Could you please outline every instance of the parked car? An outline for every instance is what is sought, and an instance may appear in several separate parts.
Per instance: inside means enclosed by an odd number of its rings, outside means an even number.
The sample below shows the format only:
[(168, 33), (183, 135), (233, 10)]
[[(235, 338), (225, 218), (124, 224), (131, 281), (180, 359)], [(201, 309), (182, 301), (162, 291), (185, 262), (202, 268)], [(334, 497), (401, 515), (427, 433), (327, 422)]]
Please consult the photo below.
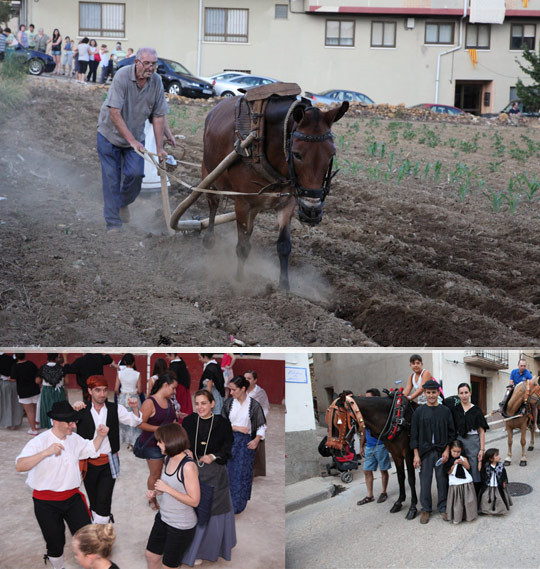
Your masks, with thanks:
[(45, 72), (52, 72), (55, 68), (55, 63), (53, 57), (47, 54), (37, 51), (29, 49), (17, 49), (12, 53), (11, 57), (21, 58), (19, 59), (24, 62), (27, 67), (28, 73), (32, 75), (39, 75)]
[(217, 96), (230, 97), (241, 94), (239, 89), (248, 89), (252, 87), (274, 83), (278, 82), (278, 80), (266, 77), (251, 75), (243, 75), (227, 81), (221, 81), (214, 86), (215, 91)]
[(535, 111), (531, 109), (524, 107), (523, 102), (518, 99), (512, 99), (508, 104), (500, 113), (508, 113), (516, 101), (518, 104), (518, 109), (521, 116), (530, 117), (540, 117), (540, 112), (537, 110)]
[[(163, 82), (164, 90), (170, 94), (179, 95), (194, 98), (208, 98), (214, 96), (214, 91), (211, 84), (195, 76), (181, 64), (175, 61), (162, 58), (158, 58), (158, 63), (157, 72), (160, 76)], [(135, 57), (133, 56), (119, 61), (118, 69), (135, 62)]]
[(215, 91), (222, 88), (221, 84), (237, 77), (248, 75), (249, 74), (242, 72), (230, 71), (226, 71), (207, 77), (200, 77), (212, 85)]
[(327, 90), (320, 93), (305, 92), (305, 96), (311, 99), (315, 103), (320, 103), (328, 105), (335, 103), (346, 101), (362, 104), (375, 104), (371, 98), (364, 94), (359, 92), (346, 90), (340, 90), (330, 89), (332, 90)]
[(429, 104), (420, 104), (412, 106), (411, 108), (422, 108), (433, 112), (442, 114), (455, 115), (466, 114), (464, 111), (456, 107), (446, 105), (434, 104)]

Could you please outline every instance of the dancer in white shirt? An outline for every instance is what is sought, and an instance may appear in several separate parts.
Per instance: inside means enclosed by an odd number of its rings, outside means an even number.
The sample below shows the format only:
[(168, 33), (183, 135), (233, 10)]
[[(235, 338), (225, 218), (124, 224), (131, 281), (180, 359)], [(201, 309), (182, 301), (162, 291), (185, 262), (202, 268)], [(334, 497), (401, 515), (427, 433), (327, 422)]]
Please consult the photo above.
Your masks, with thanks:
[(91, 523), (90, 515), (84, 497), (80, 491), (81, 477), (79, 469), (79, 460), (98, 456), (100, 446), (109, 430), (104, 424), (97, 427), (97, 437), (93, 440), (86, 440), (73, 432), (80, 415), (66, 400), (54, 403), (47, 415), (52, 419), (53, 427), (37, 436), (26, 444), (22, 451), (16, 459), (16, 468), (18, 472), (28, 472), (27, 483), (33, 490), (34, 511), (46, 542), (47, 552), (45, 559), (50, 561), (54, 569), (64, 569), (63, 551), (65, 543), (65, 523), (66, 521), (72, 534), (85, 525)]
[(94, 523), (106, 524), (113, 521), (111, 511), (112, 496), (116, 479), (119, 475), (120, 469), (118, 455), (120, 444), (120, 423), (134, 427), (142, 423), (142, 415), (138, 408), (138, 397), (129, 398), (127, 402), (133, 412), (129, 411), (122, 405), (107, 401), (108, 385), (104, 376), (95, 375), (88, 378), (87, 382), (91, 405), (86, 407), (82, 401), (74, 404), (76, 410), (82, 409), (80, 420), (77, 426), (77, 431), (83, 438), (92, 440), (96, 436), (99, 424), (106, 424), (109, 429), (108, 435), (103, 441), (99, 448), (99, 457), (87, 460), (84, 482), (89, 499)]

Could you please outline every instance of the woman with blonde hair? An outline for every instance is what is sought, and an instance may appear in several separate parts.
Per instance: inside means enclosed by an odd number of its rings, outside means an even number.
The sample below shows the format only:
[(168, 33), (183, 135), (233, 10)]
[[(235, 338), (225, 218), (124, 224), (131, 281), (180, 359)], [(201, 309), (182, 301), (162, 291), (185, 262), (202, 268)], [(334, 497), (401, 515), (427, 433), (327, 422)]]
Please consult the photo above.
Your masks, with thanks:
[(110, 560), (111, 553), (115, 539), (114, 525), (110, 524), (89, 524), (79, 529), (73, 536), (72, 545), (75, 558), (79, 565), (85, 569), (119, 569), (117, 565)]

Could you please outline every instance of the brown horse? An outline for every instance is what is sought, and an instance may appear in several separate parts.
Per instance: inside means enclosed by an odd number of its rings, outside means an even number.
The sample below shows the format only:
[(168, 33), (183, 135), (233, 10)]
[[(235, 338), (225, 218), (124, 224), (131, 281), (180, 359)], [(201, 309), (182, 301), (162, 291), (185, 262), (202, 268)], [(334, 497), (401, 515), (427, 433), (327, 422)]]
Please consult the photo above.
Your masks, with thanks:
[[(251, 248), (250, 241), (256, 216), (261, 210), (274, 209), (278, 212), (279, 230), (277, 250), (280, 261), (280, 288), (289, 291), (288, 260), (291, 249), (290, 226), (292, 216), (298, 203), (300, 220), (314, 225), (321, 220), (324, 201), (329, 191), (332, 177), (332, 166), (335, 149), (331, 128), (333, 123), (339, 120), (348, 109), (348, 103), (344, 102), (341, 106), (324, 111), (314, 107), (307, 100), (297, 101), (296, 97), (270, 97), (265, 113), (264, 134), (260, 163), (264, 163), (265, 168), (255, 164), (252, 158), (245, 156), (233, 163), (212, 185), (215, 190), (247, 193), (252, 195), (234, 197), (238, 239), (236, 249), (238, 261), (237, 278), (241, 280), (244, 274), (244, 265)], [(235, 115), (240, 97), (230, 97), (219, 103), (208, 115), (205, 123), (202, 174), (204, 179), (234, 149), (237, 142)], [(210, 247), (215, 243), (214, 222), (220, 197), (209, 194), (208, 201), (210, 210), (208, 227), (204, 240), (206, 246)], [(271, 191), (273, 196), (264, 194)]]
[(395, 402), (394, 397), (362, 397), (352, 396), (363, 418), (358, 420), (350, 406), (346, 405), (342, 395), (338, 401), (337, 405), (344, 405), (356, 423), (359, 432), (363, 431), (362, 419), (373, 437), (379, 437), (391, 455), (396, 467), (399, 487), (399, 496), (389, 512), (395, 513), (401, 510), (402, 505), (406, 498), (405, 479), (405, 464), (407, 468), (407, 478), (411, 493), (411, 504), (405, 519), (411, 520), (415, 518), (417, 511), (417, 496), (415, 484), (415, 470), (413, 464), (414, 455), (410, 445), (410, 439), (408, 429), (412, 420), (412, 415), (416, 406), (404, 398), (405, 403), (402, 428), (398, 432), (396, 436), (389, 440), (388, 436), (391, 429), (391, 423), (392, 413)]
[(530, 429), (530, 444), (527, 450), (530, 451), (534, 450), (534, 441), (535, 427), (532, 415), (532, 407), (536, 405), (537, 409), (540, 405), (540, 387), (538, 384), (538, 377), (534, 377), (529, 390), (526, 379), (516, 386), (508, 402), (506, 409), (506, 414), (511, 417), (520, 413), (520, 409), (525, 405), (525, 411), (522, 416), (505, 422), (508, 439), (508, 453), (503, 464), (510, 465), (512, 458), (513, 429), (519, 429), (521, 433), (522, 456), (519, 464), (522, 466), (527, 466), (526, 449), (526, 430)]

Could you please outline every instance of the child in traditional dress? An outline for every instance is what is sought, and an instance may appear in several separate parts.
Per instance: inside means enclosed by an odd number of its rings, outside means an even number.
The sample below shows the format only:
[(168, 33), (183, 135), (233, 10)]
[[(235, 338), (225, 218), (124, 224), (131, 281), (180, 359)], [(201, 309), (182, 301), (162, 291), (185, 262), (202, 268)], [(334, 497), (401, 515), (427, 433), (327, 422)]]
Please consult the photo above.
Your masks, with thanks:
[(87, 525), (78, 530), (74, 535), (72, 545), (76, 561), (85, 569), (119, 569), (117, 565), (109, 559), (115, 539), (115, 533), (112, 524), (108, 524), (99, 524)]
[(506, 514), (512, 504), (511, 498), (507, 489), (508, 477), (498, 449), (494, 448), (490, 448), (486, 452), (483, 459), (481, 472), (482, 478), (482, 484), (479, 495), (479, 512), (483, 514), (498, 515)]
[(459, 440), (454, 440), (451, 445), (449, 459), (444, 466), (449, 476), (449, 486), (446, 511), (449, 519), (455, 524), (459, 524), (463, 521), (473, 521), (478, 517), (477, 504), (477, 498), (472, 477), (470, 473), (470, 464), (463, 452), (463, 443)]

